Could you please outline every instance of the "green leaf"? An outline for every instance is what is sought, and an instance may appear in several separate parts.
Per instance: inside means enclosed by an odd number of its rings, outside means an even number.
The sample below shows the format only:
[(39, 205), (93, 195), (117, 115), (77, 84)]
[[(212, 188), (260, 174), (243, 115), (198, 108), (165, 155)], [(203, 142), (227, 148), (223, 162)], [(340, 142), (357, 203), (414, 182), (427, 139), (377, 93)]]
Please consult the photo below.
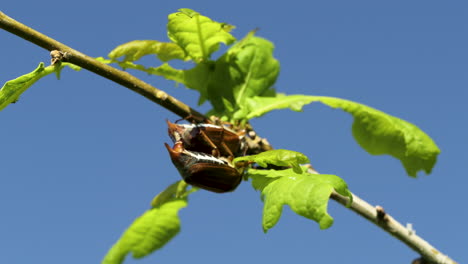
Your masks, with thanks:
[(291, 169), (278, 171), (272, 170), (257, 170), (249, 169), (248, 176), (252, 178), (252, 184), (254, 188), (261, 191), (262, 199), (264, 202), (262, 226), (265, 233), (275, 226), (281, 216), (284, 205), (289, 205), (294, 212), (309, 219), (316, 221), (322, 230), (328, 228), (333, 224), (333, 219), (327, 212), (327, 207), (329, 198), (333, 190), (352, 199), (352, 195), (344, 181), (340, 178), (334, 175), (301, 173), (303, 174), (298, 174)]
[(210, 76), (207, 80), (206, 93), (205, 97), (210, 101), (216, 113), (231, 118), (233, 115), (233, 111), (238, 111), (243, 108), (247, 99), (251, 97), (274, 93), (271, 88), (278, 76), (279, 72), (279, 63), (273, 56), (273, 44), (265, 39), (254, 36), (253, 32), (230, 48), (227, 53), (220, 57), (211, 68)]
[(123, 262), (127, 254), (131, 252), (134, 258), (141, 258), (164, 246), (168, 242), (180, 231), (180, 221), (178, 217), (178, 211), (187, 206), (187, 201), (183, 199), (178, 199), (169, 201), (158, 207), (155, 207), (147, 211), (133, 222), (129, 228), (124, 233), (118, 241), (112, 247), (106, 255), (102, 262), (104, 264), (119, 264)]
[(183, 79), (183, 71), (172, 68), (169, 64), (165, 63), (160, 66), (156, 67), (146, 67), (142, 65), (138, 64), (135, 64), (131, 62), (122, 62), (124, 63), (119, 63), (119, 66), (126, 69), (128, 68), (135, 69), (146, 72), (146, 73), (165, 77), (166, 79), (178, 81)]
[(187, 55), (197, 62), (207, 60), (211, 54), (219, 49), (219, 44), (223, 43), (230, 46), (236, 39), (228, 32), (232, 27), (226, 24), (213, 21), (209, 18), (189, 9), (178, 9), (180, 11), (169, 15), (167, 28), (168, 30), (168, 37), (183, 49)]
[(44, 76), (45, 76), (44, 71), (45, 70), (44, 63), (40, 63), (37, 68), (33, 71), (27, 74), (21, 76), (13, 80), (8, 81), (4, 85), (0, 90), (0, 110), (3, 110), (8, 104), (16, 102), (19, 98), (19, 96), (38, 80)]
[(296, 173), (302, 173), (302, 169), (300, 168), (300, 164), (310, 163), (309, 159), (303, 154), (299, 152), (289, 150), (279, 149), (277, 150), (272, 150), (263, 152), (256, 155), (238, 157), (233, 160), (234, 165), (238, 162), (255, 162), (260, 166), (266, 168), (269, 164), (273, 165), (280, 166), (292, 167)]
[(294, 95), (287, 96), (279, 94), (275, 97), (256, 97), (249, 99), (246, 109), (248, 119), (260, 116), (272, 110), (279, 109), (289, 108), (295, 111), (300, 111), (304, 105), (314, 102), (320, 102), (328, 106), (341, 109), (353, 115), (354, 121), (352, 128), (353, 134), (358, 144), (371, 154), (375, 155), (388, 154), (400, 160), (409, 175), (415, 177), (418, 171), (423, 170), (429, 174), (436, 162), (440, 150), (432, 139), (425, 133), (416, 126), (408, 122), (365, 105), (347, 100), (332, 97), (316, 96)]
[(180, 230), (180, 221), (178, 217), (179, 210), (187, 206), (188, 195), (198, 190), (198, 188), (187, 189), (189, 185), (183, 181), (178, 181), (168, 187), (163, 191), (154, 197), (153, 201), (151, 202), (152, 208), (136, 219), (113, 246), (108, 252), (102, 262), (104, 264), (119, 264), (123, 262), (127, 254), (131, 252), (134, 258), (141, 258), (148, 255), (158, 249), (162, 247), (172, 239)]
[(184, 84), (187, 88), (199, 91), (200, 95), (199, 104), (200, 106), (206, 100), (207, 90), (207, 86), (209, 79), (212, 75), (213, 67), (213, 62), (208, 61), (199, 63), (191, 69), (187, 70), (182, 70), (176, 69), (167, 64), (164, 64), (160, 66), (155, 68), (151, 67), (149, 68), (145, 68), (139, 65), (121, 65), (122, 67), (133, 68), (137, 67), (142, 70), (151, 74), (162, 76), (167, 79), (172, 80)]
[(354, 102), (337, 98), (327, 97), (321, 97), (320, 101), (329, 106), (335, 108), (339, 108), (353, 115), (354, 121), (352, 126), (353, 136), (362, 148), (371, 154), (375, 155), (388, 154), (400, 160), (405, 168), (409, 176), (416, 177), (418, 171), (423, 170), (428, 174), (430, 174), (440, 152), (440, 150), (432, 139), (425, 133), (416, 126), (404, 120), (389, 115), (376, 109)]
[(211, 103), (215, 113), (220, 116), (225, 116), (230, 119), (234, 112), (238, 112), (243, 108), (245, 103), (250, 97), (260, 95), (274, 95), (275, 93), (271, 87), (275, 82), (279, 73), (279, 63), (273, 56), (273, 44), (265, 39), (254, 36), (252, 31), (248, 36), (230, 48), (228, 52), (215, 61), (203, 61), (197, 64), (194, 68), (187, 70), (178, 70), (173, 68), (166, 64), (156, 68), (145, 68), (141, 65), (121, 64), (119, 65), (125, 68), (136, 68), (152, 74), (156, 74), (183, 84), (188, 88), (196, 90), (200, 92), (199, 105), (208, 99)]
[(317, 96), (294, 95), (276, 94), (277, 95), (263, 97), (257, 96), (251, 98), (247, 98), (244, 110), (245, 114), (237, 113), (237, 119), (241, 119), (245, 118), (249, 120), (253, 118), (259, 117), (271, 111), (276, 110), (288, 108), (294, 111), (301, 112), (303, 106), (312, 102), (318, 101)]
[[(188, 71), (183, 70), (179, 70), (172, 67), (169, 64), (165, 63), (157, 67), (147, 67), (143, 65), (134, 63), (129, 61), (123, 62), (117, 62), (119, 66), (125, 69), (133, 69), (145, 72), (152, 75), (156, 75), (161, 76), (169, 80), (172, 80), (181, 83), (187, 82), (186, 78), (187, 78), (188, 74), (189, 76)], [(107, 60), (100, 57), (96, 59), (104, 63), (113, 63), (116, 61)], [(198, 78), (194, 78), (194, 80), (198, 80)], [(197, 66), (193, 69), (198, 68)]]
[(161, 76), (169, 80), (173, 80), (180, 83), (183, 83), (185, 78), (184, 73), (186, 73), (182, 70), (179, 70), (172, 67), (169, 64), (165, 63), (158, 67), (150, 67), (146, 69), (148, 73)]
[(95, 57), (94, 59), (98, 61), (106, 64), (110, 64), (115, 62), (115, 61), (111, 59), (107, 59), (101, 56), (102, 57)]
[(161, 76), (169, 80), (172, 80), (178, 83), (184, 84), (187, 88), (199, 91), (200, 95), (199, 104), (200, 106), (206, 99), (207, 91), (207, 84), (211, 75), (212, 69), (212, 62), (203, 62), (199, 63), (191, 69), (187, 70), (181, 70), (173, 68), (169, 64), (165, 63), (158, 67), (146, 67), (142, 65), (131, 62), (118, 62), (119, 66), (125, 69), (134, 69), (139, 70), (145, 72), (149, 74)]
[(118, 46), (109, 53), (108, 57), (115, 60), (122, 56), (126, 56), (119, 62), (131, 62), (139, 60), (142, 56), (153, 54), (157, 56), (161, 61), (165, 62), (170, 60), (177, 59), (184, 60), (186, 56), (182, 48), (174, 43), (170, 43), (162, 42), (154, 40), (135, 40)]
[(151, 203), (152, 208), (153, 207), (158, 207), (172, 200), (177, 199), (186, 199), (191, 192), (197, 188), (193, 188), (189, 191), (186, 190), (189, 186), (185, 181), (181, 180), (176, 182), (168, 187), (163, 191), (154, 197)]
[(68, 63), (60, 63), (60, 65), (44, 67), (44, 63), (41, 62), (35, 70), (27, 74), (21, 76), (13, 80), (7, 81), (0, 90), (0, 111), (2, 110), (11, 103), (15, 103), (19, 99), (20, 95), (36, 82), (43, 77), (48, 75), (52, 73), (56, 73), (58, 78), (60, 72), (63, 67), (68, 66), (75, 70), (79, 70), (80, 68), (72, 64)]
[(210, 62), (203, 62), (198, 64), (194, 68), (187, 70), (181, 70), (173, 68), (169, 64), (165, 63), (158, 67), (153, 67), (145, 68), (144, 66), (126, 63), (124, 65), (120, 64), (120, 66), (127, 68), (137, 68), (150, 74), (161, 76), (169, 80), (184, 84), (187, 88), (199, 91), (200, 95), (199, 101), (199, 105), (203, 104), (206, 99), (207, 90), (207, 84), (209, 80), (212, 69)]
[[(231, 67), (231, 72), (237, 71), (242, 80), (241, 84), (233, 88), (233, 91), (236, 104), (242, 107), (246, 99), (249, 98), (262, 95), (266, 93), (276, 81), (279, 74), (280, 68), (279, 61), (273, 57), (274, 45), (268, 40), (255, 36), (251, 33), (241, 41), (237, 43), (226, 53), (229, 58)], [(234, 78), (239, 77), (235, 75)]]

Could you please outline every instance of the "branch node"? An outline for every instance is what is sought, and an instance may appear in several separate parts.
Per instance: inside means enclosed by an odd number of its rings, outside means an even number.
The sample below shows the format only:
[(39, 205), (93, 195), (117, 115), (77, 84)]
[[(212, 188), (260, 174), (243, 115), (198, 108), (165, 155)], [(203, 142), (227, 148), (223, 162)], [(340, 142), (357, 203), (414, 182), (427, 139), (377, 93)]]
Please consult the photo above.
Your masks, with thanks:
[(50, 52), (51, 60), (51, 65), (55, 65), (59, 63), (65, 59), (67, 58), (68, 54), (67, 52), (63, 52), (58, 50), (53, 50)]
[(377, 205), (375, 208), (376, 210), (376, 216), (377, 222), (382, 223), (387, 223), (388, 221), (388, 219), (387, 214), (382, 206)]
[(413, 227), (412, 223), (407, 223), (406, 226), (407, 232), (408, 230), (408, 235), (411, 236), (416, 234), (416, 232), (414, 228)]
[(159, 89), (156, 93), (156, 96), (158, 99), (165, 100), (168, 98), (168, 94), (160, 90)]

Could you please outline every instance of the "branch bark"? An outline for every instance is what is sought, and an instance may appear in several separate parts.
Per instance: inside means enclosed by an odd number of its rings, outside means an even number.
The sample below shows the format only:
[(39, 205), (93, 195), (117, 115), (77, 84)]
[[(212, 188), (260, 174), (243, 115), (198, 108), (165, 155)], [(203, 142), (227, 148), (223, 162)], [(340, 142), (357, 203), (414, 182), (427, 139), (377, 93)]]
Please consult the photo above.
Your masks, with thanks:
[[(122, 71), (98, 61), (59, 42), (15, 20), (0, 12), (0, 28), (31, 42), (50, 51), (57, 50), (64, 55), (63, 60), (72, 63), (117, 83), (143, 96), (167, 109), (183, 118), (189, 117), (194, 120), (203, 121), (207, 119), (204, 115), (191, 108), (187, 105), (175, 98), (126, 72)], [(415, 259), (412, 263), (456, 264), (456, 262), (436, 249), (426, 241), (420, 237), (416, 235), (414, 231), (405, 227), (388, 214), (382, 207), (378, 206), (375, 207), (353, 194), (353, 202), (349, 208), (369, 221), (375, 224), (388, 233), (404, 243), (412, 249), (421, 255), (421, 259)], [(348, 198), (337, 193), (333, 193), (330, 198), (345, 206), (349, 203)], [(265, 145), (263, 149), (271, 148), (271, 146)]]
[[(380, 206), (373, 206), (368, 203), (357, 196), (353, 193), (353, 201), (349, 208), (356, 213), (379, 227), (408, 246), (415, 251), (419, 253), (424, 261), (419, 263), (455, 264), (457, 263), (449, 257), (440, 252), (429, 243), (415, 233), (415, 231), (410, 227), (406, 227), (397, 221)], [(344, 206), (348, 205), (349, 199), (335, 192), (331, 196), (332, 199)], [(419, 260), (414, 260), (413, 263), (414, 263)]]

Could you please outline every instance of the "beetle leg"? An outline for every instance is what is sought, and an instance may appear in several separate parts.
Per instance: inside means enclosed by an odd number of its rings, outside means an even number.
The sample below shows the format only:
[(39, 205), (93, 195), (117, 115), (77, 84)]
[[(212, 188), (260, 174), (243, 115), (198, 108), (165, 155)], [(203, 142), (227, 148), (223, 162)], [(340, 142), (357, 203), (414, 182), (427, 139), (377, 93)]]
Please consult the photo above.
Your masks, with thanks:
[(234, 159), (234, 155), (227, 145), (226, 146), (225, 142), (222, 142), (221, 145), (222, 150), (226, 152), (225, 153), (229, 154), (228, 155), (228, 157), (226, 157), (230, 160), (228, 161), (232, 161)]
[[(227, 159), (228, 158), (231, 163), (232, 159), (233, 161), (234, 155), (230, 149), (226, 144), (224, 141), (222, 141), (220, 146), (223, 152), (228, 154), (228, 155)], [(222, 137), (224, 140), (224, 134), (225, 130), (223, 127), (222, 133)]]
[(205, 132), (201, 130), (200, 132), (200, 136), (203, 138), (203, 142), (204, 141), (209, 144), (209, 145), (212, 149), (212, 155), (216, 157), (218, 157), (220, 156), (220, 152), (219, 152), (218, 148), (206, 134)]

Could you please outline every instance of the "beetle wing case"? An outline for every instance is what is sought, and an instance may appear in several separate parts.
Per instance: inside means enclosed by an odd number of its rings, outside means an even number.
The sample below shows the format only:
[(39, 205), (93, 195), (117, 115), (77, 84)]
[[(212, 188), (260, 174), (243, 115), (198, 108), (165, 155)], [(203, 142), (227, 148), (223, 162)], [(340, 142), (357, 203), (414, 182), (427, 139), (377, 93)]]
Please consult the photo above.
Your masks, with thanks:
[(219, 165), (207, 163), (196, 163), (189, 168), (187, 176), (183, 180), (190, 184), (200, 188), (219, 193), (230, 192), (236, 189), (240, 183), (242, 178), (236, 169), (226, 165), (221, 168)]
[(173, 163), (185, 181), (190, 184), (197, 187), (214, 192), (221, 193), (233, 191), (240, 184), (242, 177), (236, 169), (230, 166), (227, 162), (204, 153), (196, 152), (185, 150), (182, 141), (177, 141), (172, 149), (166, 142), (165, 145)]

